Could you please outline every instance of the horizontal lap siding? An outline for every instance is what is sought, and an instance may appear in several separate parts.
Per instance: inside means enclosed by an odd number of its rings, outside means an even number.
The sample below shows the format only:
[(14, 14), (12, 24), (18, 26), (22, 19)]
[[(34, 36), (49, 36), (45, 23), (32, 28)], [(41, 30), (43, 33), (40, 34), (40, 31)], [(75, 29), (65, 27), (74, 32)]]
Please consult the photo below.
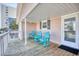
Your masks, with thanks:
[(27, 32), (30, 32), (37, 29), (37, 24), (35, 23), (31, 23), (27, 22)]
[(56, 42), (56, 43), (60, 44), (61, 38), (61, 17), (52, 17), (51, 20), (51, 40), (52, 42)]

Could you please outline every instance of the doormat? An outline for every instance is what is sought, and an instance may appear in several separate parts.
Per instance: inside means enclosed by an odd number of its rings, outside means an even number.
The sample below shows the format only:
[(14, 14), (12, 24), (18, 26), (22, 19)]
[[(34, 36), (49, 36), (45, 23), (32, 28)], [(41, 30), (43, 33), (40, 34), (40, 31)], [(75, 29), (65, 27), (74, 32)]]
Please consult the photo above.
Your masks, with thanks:
[(78, 55), (79, 50), (77, 49), (72, 48), (67, 46), (61, 45), (57, 48), (63, 49), (74, 54)]

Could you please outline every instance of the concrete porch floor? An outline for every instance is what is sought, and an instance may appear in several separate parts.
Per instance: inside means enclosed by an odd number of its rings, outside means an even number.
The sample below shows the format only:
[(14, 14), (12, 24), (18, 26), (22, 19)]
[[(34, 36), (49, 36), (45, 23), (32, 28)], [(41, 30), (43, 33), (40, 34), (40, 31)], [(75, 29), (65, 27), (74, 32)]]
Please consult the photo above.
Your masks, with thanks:
[(30, 39), (30, 41), (29, 39), (27, 45), (25, 45), (23, 40), (15, 40), (11, 41), (8, 45), (8, 47), (4, 55), (7, 56), (75, 56), (75, 55), (71, 53), (61, 49), (59, 49), (57, 44), (53, 44), (53, 43), (50, 45), (51, 46), (46, 48), (41, 45), (37, 43), (34, 43), (33, 40)]

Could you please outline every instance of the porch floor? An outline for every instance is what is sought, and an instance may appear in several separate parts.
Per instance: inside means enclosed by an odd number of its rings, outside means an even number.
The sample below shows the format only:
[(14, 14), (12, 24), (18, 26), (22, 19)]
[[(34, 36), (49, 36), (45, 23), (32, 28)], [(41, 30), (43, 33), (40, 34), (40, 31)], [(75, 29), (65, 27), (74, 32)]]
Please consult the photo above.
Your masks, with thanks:
[[(67, 51), (63, 50), (59, 48), (58, 49), (58, 45), (53, 43), (51, 43), (50, 47), (46, 47), (46, 48), (41, 45), (37, 43), (34, 43), (33, 40), (29, 39), (27, 45), (25, 45), (23, 40), (17, 40), (11, 41), (8, 45), (8, 47), (4, 55), (7, 56), (75, 56), (75, 55)], [(79, 54), (78, 53), (78, 55), (79, 55)]]

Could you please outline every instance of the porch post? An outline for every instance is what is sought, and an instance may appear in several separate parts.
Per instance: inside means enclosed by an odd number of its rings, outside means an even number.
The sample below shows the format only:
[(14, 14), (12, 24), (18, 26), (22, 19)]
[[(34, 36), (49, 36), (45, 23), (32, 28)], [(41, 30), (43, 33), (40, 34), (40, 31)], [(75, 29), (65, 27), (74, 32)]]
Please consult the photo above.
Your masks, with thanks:
[(26, 18), (24, 19), (25, 21), (25, 46), (27, 43), (27, 31), (26, 24), (27, 26), (26, 22)]
[(23, 37), (22, 34), (22, 22), (20, 20), (19, 25), (19, 38), (21, 41)]

